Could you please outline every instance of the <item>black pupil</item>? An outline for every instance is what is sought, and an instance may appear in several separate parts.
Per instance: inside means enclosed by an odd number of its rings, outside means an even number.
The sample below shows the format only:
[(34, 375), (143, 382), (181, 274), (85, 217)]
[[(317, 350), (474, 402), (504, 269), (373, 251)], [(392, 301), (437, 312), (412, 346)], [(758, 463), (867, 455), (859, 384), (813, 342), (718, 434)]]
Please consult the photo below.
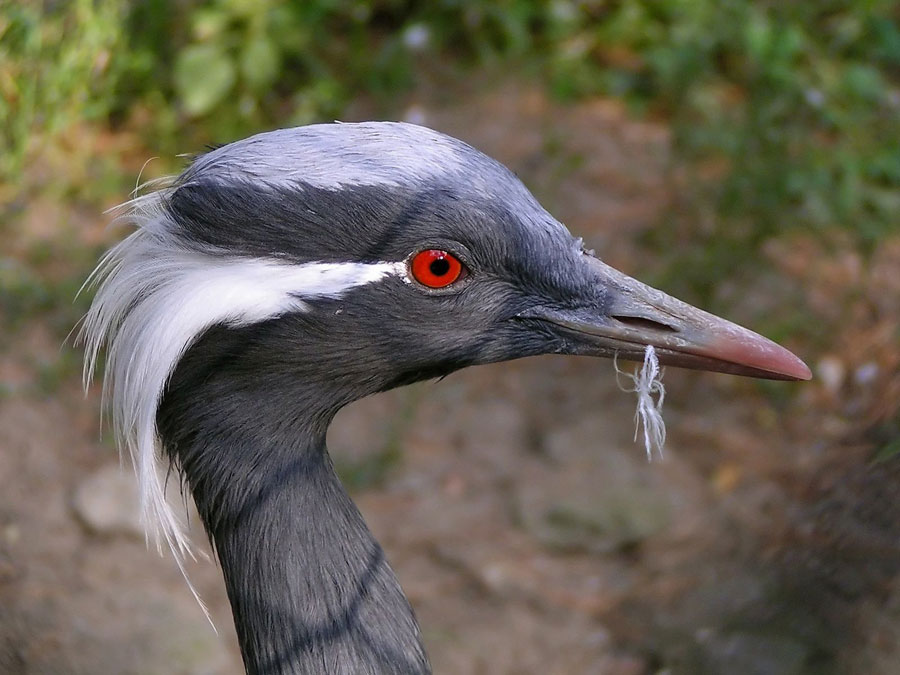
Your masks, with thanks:
[(448, 260), (444, 258), (440, 258), (431, 262), (429, 269), (432, 274), (438, 277), (446, 275), (450, 270), (450, 264)]

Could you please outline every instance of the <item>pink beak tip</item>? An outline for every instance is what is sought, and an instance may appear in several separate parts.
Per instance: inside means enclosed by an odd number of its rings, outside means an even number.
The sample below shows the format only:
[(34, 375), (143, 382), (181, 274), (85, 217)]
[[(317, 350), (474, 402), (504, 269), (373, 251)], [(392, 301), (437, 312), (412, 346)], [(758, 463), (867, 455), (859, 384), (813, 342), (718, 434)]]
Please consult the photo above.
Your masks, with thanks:
[(736, 340), (733, 335), (716, 341), (710, 350), (715, 357), (735, 364), (747, 366), (799, 381), (809, 381), (812, 377), (812, 372), (805, 362), (787, 349), (768, 339), (750, 331), (747, 331)]

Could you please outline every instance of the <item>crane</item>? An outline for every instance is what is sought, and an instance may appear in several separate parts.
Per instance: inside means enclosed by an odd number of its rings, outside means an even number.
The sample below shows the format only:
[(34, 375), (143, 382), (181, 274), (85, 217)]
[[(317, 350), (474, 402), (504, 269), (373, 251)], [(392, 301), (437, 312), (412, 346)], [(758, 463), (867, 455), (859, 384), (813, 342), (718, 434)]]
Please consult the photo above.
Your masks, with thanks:
[(601, 261), (543, 208), (508, 168), (460, 141), (421, 126), (390, 122), (315, 124), (267, 132), (211, 150), (193, 160), (181, 175), (124, 205), (118, 217), (136, 229), (107, 253), (89, 280), (98, 288), (80, 331), (86, 345), (85, 376), (89, 380), (105, 348), (104, 394), (120, 447), (132, 453), (147, 526), (182, 559), (190, 547), (180, 522), (167, 503), (161, 469), (174, 466), (190, 491), (221, 566), (246, 670), (249, 674), (430, 673), (417, 621), (385, 556), (337, 476), (325, 445), (326, 430), (339, 408), (365, 396), (471, 366), (542, 354), (585, 355), (640, 360), (649, 344), (663, 364), (782, 380), (809, 380), (811, 371), (792, 353), (765, 338), (636, 281)]

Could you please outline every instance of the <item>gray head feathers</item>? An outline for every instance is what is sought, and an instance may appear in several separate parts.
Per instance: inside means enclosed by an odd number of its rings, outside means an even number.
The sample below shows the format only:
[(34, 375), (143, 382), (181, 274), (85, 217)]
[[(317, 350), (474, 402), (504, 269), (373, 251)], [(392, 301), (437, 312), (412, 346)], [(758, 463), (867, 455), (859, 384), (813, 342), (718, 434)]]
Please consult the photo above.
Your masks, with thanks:
[(368, 122), (349, 124), (322, 124), (263, 133), (227, 145), (210, 152), (200, 158), (185, 172), (184, 181), (188, 182), (196, 176), (222, 181), (249, 181), (259, 186), (280, 187), (306, 184), (316, 188), (332, 190), (355, 186), (387, 185), (396, 187), (420, 184), (439, 175), (458, 170), (470, 154), (484, 156), (462, 142), (424, 127), (397, 122)]
[[(200, 157), (178, 178), (154, 184), (157, 190), (118, 207), (116, 220), (137, 230), (106, 254), (86, 284), (98, 289), (78, 335), (86, 347), (84, 382), (91, 380), (102, 348), (106, 348), (104, 396), (119, 447), (129, 449), (139, 479), (146, 530), (161, 544), (164, 540), (180, 560), (190, 551), (182, 526), (165, 499), (156, 414), (170, 376), (186, 351), (206, 331), (215, 325), (241, 326), (308, 309), (305, 299), (341, 296), (352, 289), (393, 275), (406, 279), (405, 254), (394, 253), (385, 258), (359, 253), (379, 231), (404, 202), (392, 194), (413, 195), (431, 185), (459, 186), (459, 194), (494, 196), (517, 212), (536, 214), (529, 222), (569, 235), (538, 206), (526, 188), (502, 165), (461, 142), (426, 128), (403, 123), (322, 124), (268, 132), (218, 148)], [(354, 231), (341, 232), (333, 214), (354, 195), (363, 206)], [(285, 222), (286, 216), (314, 207), (321, 208), (314, 221)], [(305, 252), (289, 254), (277, 245), (285, 241), (301, 242)], [(366, 189), (382, 200), (383, 214), (368, 205)], [(323, 230), (332, 229), (328, 256), (318, 242)], [(251, 234), (260, 234), (253, 247), (230, 246), (231, 241), (242, 242)], [(224, 193), (235, 195), (233, 205), (222, 201)], [(292, 201), (291, 195), (303, 193), (306, 201)]]

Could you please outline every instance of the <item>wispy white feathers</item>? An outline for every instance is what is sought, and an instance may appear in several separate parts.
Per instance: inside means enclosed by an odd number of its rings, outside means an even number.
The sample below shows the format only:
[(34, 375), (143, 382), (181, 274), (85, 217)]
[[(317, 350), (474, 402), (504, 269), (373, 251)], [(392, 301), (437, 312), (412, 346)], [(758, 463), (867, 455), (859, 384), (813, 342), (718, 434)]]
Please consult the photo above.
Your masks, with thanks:
[(168, 380), (185, 351), (206, 329), (217, 324), (237, 326), (258, 322), (294, 311), (308, 311), (305, 299), (340, 296), (349, 289), (406, 271), (403, 263), (311, 263), (299, 264), (230, 255), (223, 251), (190, 248), (173, 233), (174, 227), (165, 214), (164, 201), (171, 187), (123, 204), (118, 219), (136, 225), (139, 229), (106, 254), (85, 285), (98, 287), (93, 303), (81, 326), (78, 337), (86, 346), (84, 370), (85, 386), (92, 379), (102, 347), (106, 347), (106, 367), (103, 386), (104, 405), (110, 412), (118, 446), (129, 451), (139, 480), (143, 518), (146, 529), (160, 547), (165, 540), (180, 564), (190, 551), (181, 523), (167, 503), (158, 465), (160, 452), (156, 421), (157, 407)]
[(624, 391), (635, 392), (638, 398), (635, 416), (635, 442), (639, 433), (643, 429), (643, 439), (648, 461), (652, 460), (653, 450), (661, 457), (666, 437), (666, 428), (662, 413), (665, 391), (658, 359), (653, 346), (648, 345), (645, 350), (643, 365), (632, 374), (620, 370), (614, 359), (614, 366), (618, 375), (623, 375), (632, 381), (633, 385), (630, 389), (619, 385)]

